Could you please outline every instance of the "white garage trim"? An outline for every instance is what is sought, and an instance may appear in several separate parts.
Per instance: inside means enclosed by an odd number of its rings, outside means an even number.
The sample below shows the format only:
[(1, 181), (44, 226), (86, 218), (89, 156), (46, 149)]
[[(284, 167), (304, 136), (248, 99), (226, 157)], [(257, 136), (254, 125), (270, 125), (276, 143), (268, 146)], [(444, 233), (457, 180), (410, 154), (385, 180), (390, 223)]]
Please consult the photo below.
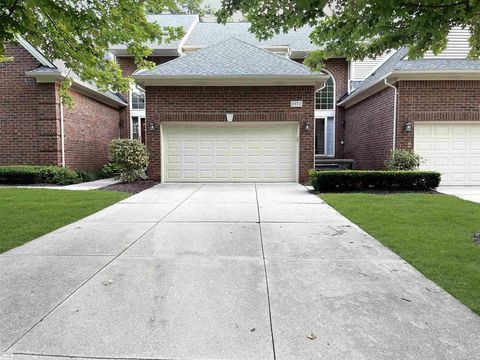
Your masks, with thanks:
[(165, 122), (160, 125), (161, 139), (161, 162), (162, 182), (284, 182), (299, 181), (299, 122), (293, 122)]
[(442, 175), (442, 180), (441, 185), (480, 185), (480, 122), (470, 121), (465, 121), (445, 122), (437, 121), (435, 122), (415, 122), (414, 145), (415, 151), (425, 160), (420, 169), (439, 171)]

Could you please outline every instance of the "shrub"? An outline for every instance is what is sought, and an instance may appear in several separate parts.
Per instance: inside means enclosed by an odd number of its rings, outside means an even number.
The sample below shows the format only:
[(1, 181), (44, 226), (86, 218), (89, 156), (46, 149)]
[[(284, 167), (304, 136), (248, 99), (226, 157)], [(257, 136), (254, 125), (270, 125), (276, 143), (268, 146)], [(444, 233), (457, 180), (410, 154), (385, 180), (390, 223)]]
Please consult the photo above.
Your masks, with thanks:
[(400, 149), (391, 150), (390, 158), (384, 162), (388, 170), (401, 170), (410, 171), (417, 170), (421, 164), (422, 160), (421, 156), (415, 154), (412, 150)]
[(130, 182), (139, 179), (146, 179), (147, 177), (145, 171), (146, 167), (148, 164), (148, 152), (145, 146), (139, 140), (121, 139), (114, 139), (109, 143), (110, 162), (120, 167), (120, 174), (115, 177), (122, 181)]
[(441, 176), (439, 173), (430, 171), (359, 171), (355, 170), (333, 171), (319, 171), (311, 170), (309, 174), (311, 184), (315, 191), (330, 192), (372, 191), (428, 191), (433, 190), (439, 186)]
[(94, 171), (80, 170), (76, 170), (78, 176), (82, 182), (86, 182), (93, 181), (101, 179), (105, 177), (102, 171)]
[(80, 180), (76, 172), (70, 169), (56, 166), (17, 165), (12, 166), (0, 166), (0, 183), (5, 184), (37, 184), (37, 183), (66, 185), (79, 182)]
[(101, 171), (104, 177), (106, 178), (119, 175), (121, 171), (121, 167), (118, 165), (114, 163), (111, 163), (109, 162), (102, 167)]

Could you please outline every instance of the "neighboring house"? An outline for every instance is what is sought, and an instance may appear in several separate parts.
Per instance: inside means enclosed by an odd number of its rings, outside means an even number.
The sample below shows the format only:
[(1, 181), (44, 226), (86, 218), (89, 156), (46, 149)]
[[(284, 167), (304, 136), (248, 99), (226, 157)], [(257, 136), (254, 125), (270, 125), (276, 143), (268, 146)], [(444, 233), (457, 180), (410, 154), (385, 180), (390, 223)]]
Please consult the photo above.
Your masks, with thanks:
[[(0, 153), (0, 165), (21, 164), (64, 165), (77, 169), (92, 170), (101, 168), (108, 160), (107, 146), (110, 140), (120, 136), (119, 127), (120, 115), (119, 110), (127, 105), (121, 97), (110, 92), (102, 93), (93, 85), (82, 82), (65, 68), (62, 62), (48, 60), (27, 42), (19, 38), (18, 44), (7, 45), (7, 55), (13, 57), (15, 61), (0, 63)], [(61, 105), (59, 84), (67, 75), (74, 79), (70, 92), (75, 101), (75, 107), (69, 109)]]
[[(468, 52), (468, 33), (456, 29), (452, 31), (446, 51), (438, 57), (428, 53), (423, 60), (408, 61), (405, 48), (391, 52), (377, 59), (351, 62), (343, 58), (328, 59), (321, 73), (313, 73), (301, 64), (309, 52), (316, 48), (309, 41), (310, 28), (305, 27), (261, 42), (249, 32), (247, 23), (201, 23), (196, 15), (156, 15), (149, 18), (165, 26), (181, 26), (185, 31), (185, 37), (169, 44), (151, 44), (153, 52), (150, 59), (158, 65), (150, 71), (137, 69), (125, 46), (117, 45), (110, 48), (126, 76), (133, 76), (137, 83), (128, 94), (119, 97), (113, 94), (90, 93), (89, 99), (112, 110), (108, 119), (118, 116), (116, 131), (119, 136), (138, 139), (145, 143), (150, 153), (149, 177), (167, 182), (186, 181), (307, 181), (309, 168), (355, 167), (361, 169), (381, 169), (392, 148), (413, 148), (427, 160), (422, 168), (438, 170), (443, 173), (443, 184), (480, 184), (480, 62), (465, 59)], [(90, 124), (113, 123), (108, 120), (95, 119), (97, 114), (85, 108), (75, 120), (64, 115), (65, 125), (90, 117)], [(69, 135), (65, 130), (66, 165), (78, 166), (68, 160), (77, 150), (68, 147)], [(52, 116), (55, 132), (56, 143), (60, 141), (58, 116)], [(6, 160), (17, 148), (11, 144), (1, 155)], [(31, 162), (59, 163), (58, 157), (39, 160), (33, 157)], [(36, 141), (45, 133), (31, 129), (29, 136)], [(37, 66), (32, 64), (18, 72), (19, 76), (30, 71)], [(100, 158), (105, 160), (106, 148), (103, 143), (103, 152), (96, 148)], [(38, 97), (43, 85), (32, 82)], [(59, 113), (58, 88), (53, 106)], [(6, 115), (0, 111), (2, 132)], [(0, 64), (0, 76), (4, 76), (5, 64)], [(105, 96), (111, 101), (115, 97), (120, 102), (106, 103)], [(12, 156), (10, 162), (26, 162)], [(127, 100), (129, 106), (123, 107), (122, 97)], [(39, 110), (44, 103), (37, 101), (35, 105)], [(38, 114), (43, 111), (37, 110), (37, 120), (45, 122)], [(18, 129), (13, 128), (16, 138), (20, 138)], [(10, 99), (3, 93), (1, 102)], [(35, 147), (32, 156), (38, 156)]]

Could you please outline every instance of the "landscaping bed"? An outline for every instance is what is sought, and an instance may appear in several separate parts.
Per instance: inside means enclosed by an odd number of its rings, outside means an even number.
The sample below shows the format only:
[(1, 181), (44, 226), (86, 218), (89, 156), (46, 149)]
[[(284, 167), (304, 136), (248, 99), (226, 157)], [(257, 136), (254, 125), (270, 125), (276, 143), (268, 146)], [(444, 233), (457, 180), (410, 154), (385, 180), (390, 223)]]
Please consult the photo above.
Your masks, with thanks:
[(480, 314), (480, 245), (475, 241), (480, 228), (480, 205), (451, 196), (435, 193), (403, 193), (387, 194), (351, 193), (349, 194), (323, 194), (319, 196), (330, 205), (411, 264), (426, 276), (443, 288), (478, 314)]
[(131, 194), (135, 194), (150, 188), (160, 183), (153, 180), (138, 180), (131, 182), (125, 182), (113, 184), (103, 188), (101, 190), (126, 192)]
[(1, 188), (0, 193), (0, 227), (0, 253), (21, 245), (38, 237), (89, 215), (130, 196), (122, 192), (92, 191), (75, 191), (51, 189), (23, 189)]

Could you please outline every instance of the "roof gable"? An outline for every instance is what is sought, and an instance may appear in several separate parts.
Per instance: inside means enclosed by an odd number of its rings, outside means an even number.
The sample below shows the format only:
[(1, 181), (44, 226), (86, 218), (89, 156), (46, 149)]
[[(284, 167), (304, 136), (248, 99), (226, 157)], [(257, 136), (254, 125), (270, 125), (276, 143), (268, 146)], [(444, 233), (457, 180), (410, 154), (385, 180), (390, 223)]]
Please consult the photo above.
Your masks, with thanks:
[(235, 38), (231, 38), (211, 46), (160, 65), (151, 70), (144, 70), (137, 71), (135, 75), (140, 76), (182, 76), (186, 77), (199, 76), (211, 77), (242, 76), (308, 76), (313, 74), (308, 68), (303, 65), (282, 56), (274, 54), (266, 50), (257, 47)]

